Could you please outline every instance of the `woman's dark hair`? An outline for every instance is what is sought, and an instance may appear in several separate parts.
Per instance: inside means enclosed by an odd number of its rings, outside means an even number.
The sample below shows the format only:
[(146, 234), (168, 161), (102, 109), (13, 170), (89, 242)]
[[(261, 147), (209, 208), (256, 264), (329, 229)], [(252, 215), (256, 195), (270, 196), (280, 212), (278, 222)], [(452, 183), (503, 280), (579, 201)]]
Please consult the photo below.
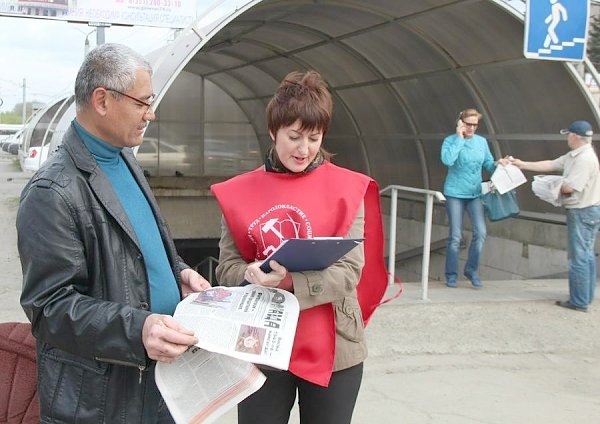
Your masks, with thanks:
[[(332, 115), (333, 107), (332, 97), (325, 82), (319, 73), (313, 70), (304, 72), (294, 71), (288, 74), (280, 84), (266, 108), (268, 130), (274, 135), (280, 128), (293, 125), (296, 121), (300, 121), (302, 131), (307, 130), (322, 130), (324, 134), (328, 131)], [(321, 152), (325, 158), (329, 159), (331, 155), (321, 148)]]

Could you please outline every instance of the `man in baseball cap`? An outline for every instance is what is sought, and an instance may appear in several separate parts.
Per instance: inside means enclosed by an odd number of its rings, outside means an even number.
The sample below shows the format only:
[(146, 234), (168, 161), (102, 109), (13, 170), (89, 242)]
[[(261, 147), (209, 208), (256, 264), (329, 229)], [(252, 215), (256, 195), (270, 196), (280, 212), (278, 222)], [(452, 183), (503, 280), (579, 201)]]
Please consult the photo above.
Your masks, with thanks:
[(513, 158), (512, 163), (520, 169), (538, 172), (562, 172), (559, 202), (566, 208), (568, 240), (568, 264), (569, 300), (557, 301), (556, 305), (576, 311), (586, 312), (594, 298), (596, 283), (596, 264), (594, 250), (595, 239), (600, 227), (600, 168), (598, 158), (592, 145), (593, 130), (589, 122), (582, 120), (571, 122), (569, 127), (559, 132), (566, 135), (570, 151), (554, 160), (545, 160), (533, 162), (527, 162)]
[(571, 124), (568, 128), (560, 130), (560, 133), (564, 135), (564, 134), (573, 133), (579, 136), (584, 137), (591, 137), (593, 134), (592, 125), (587, 121), (583, 120), (579, 120), (571, 123)]

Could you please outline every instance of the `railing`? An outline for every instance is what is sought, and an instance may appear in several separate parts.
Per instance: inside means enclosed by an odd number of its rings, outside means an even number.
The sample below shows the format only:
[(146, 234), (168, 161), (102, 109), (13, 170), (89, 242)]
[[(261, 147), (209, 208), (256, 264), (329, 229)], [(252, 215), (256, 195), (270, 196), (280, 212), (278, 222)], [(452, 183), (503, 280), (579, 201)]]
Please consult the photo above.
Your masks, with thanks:
[(441, 202), (445, 202), (445, 197), (441, 192), (397, 185), (391, 185), (380, 190), (380, 195), (390, 192), (390, 213), (389, 236), (388, 244), (389, 244), (388, 260), (389, 284), (393, 284), (395, 272), (396, 252), (397, 203), (398, 193), (400, 191), (413, 193), (424, 194), (426, 198), (425, 204), (426, 204), (424, 224), (423, 250), (421, 278), (422, 300), (428, 300), (428, 289), (429, 269), (430, 255), (431, 235), (433, 211), (433, 202), (434, 198)]
[(216, 277), (214, 274), (214, 269), (219, 263), (218, 259), (211, 256), (208, 256), (195, 266), (194, 269), (206, 278), (207, 281), (213, 286), (217, 285)]

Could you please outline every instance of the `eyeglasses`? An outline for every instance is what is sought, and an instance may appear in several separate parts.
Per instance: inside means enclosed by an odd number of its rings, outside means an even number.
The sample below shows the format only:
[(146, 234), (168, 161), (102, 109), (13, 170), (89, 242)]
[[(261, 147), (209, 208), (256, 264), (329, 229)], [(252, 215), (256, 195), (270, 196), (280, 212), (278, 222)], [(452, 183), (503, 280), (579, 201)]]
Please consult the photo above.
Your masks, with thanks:
[(148, 108), (144, 110), (144, 115), (151, 109), (155, 101), (156, 97), (157, 96), (153, 93), (148, 99), (148, 101), (144, 101), (138, 98), (129, 95), (120, 91), (113, 89), (109, 88), (104, 88), (108, 91), (111, 91), (126, 97)]
[(470, 123), (463, 121), (462, 121), (465, 126), (472, 128), (476, 128), (478, 127), (478, 123)]

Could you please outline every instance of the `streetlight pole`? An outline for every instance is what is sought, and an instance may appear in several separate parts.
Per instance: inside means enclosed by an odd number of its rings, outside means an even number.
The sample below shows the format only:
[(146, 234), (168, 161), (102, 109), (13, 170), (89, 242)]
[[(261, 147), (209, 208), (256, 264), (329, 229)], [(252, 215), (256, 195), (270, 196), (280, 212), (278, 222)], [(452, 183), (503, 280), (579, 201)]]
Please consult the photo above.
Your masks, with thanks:
[(86, 36), (84, 44), (84, 58), (89, 52), (90, 48), (89, 35), (96, 31), (95, 29), (90, 32), (86, 34)]
[(74, 29), (81, 33), (85, 35), (84, 48), (84, 58), (89, 53), (90, 49), (90, 45), (89, 36), (98, 30), (94, 29), (92, 31), (86, 32), (76, 27), (72, 27)]
[(23, 94), (22, 113), (22, 121), (23, 129), (25, 128), (26, 118), (26, 80), (27, 79), (23, 78)]
[(97, 45), (99, 46), (105, 43), (105, 26), (102, 26), (100, 25), (96, 27)]

